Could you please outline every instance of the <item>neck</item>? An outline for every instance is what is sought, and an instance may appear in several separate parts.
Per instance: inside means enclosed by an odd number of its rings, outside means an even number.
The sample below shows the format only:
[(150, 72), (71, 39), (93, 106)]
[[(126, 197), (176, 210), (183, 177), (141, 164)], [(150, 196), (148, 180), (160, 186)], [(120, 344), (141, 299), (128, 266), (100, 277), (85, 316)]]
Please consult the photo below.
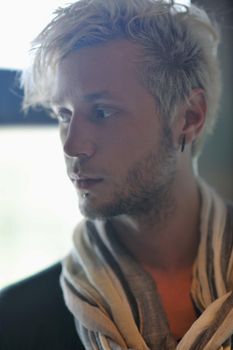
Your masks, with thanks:
[(178, 270), (190, 268), (194, 261), (197, 253), (199, 238), (199, 221), (200, 199), (197, 183), (194, 176), (189, 176), (187, 181), (181, 181), (174, 183), (171, 199), (173, 204), (170, 208), (162, 213), (159, 220), (157, 219), (153, 221), (152, 215), (136, 218), (131, 221), (135, 224), (129, 229), (127, 226), (127, 236), (124, 229), (125, 221), (121, 219), (114, 219), (119, 238), (122, 242), (131, 253), (142, 265), (162, 271), (173, 272)]

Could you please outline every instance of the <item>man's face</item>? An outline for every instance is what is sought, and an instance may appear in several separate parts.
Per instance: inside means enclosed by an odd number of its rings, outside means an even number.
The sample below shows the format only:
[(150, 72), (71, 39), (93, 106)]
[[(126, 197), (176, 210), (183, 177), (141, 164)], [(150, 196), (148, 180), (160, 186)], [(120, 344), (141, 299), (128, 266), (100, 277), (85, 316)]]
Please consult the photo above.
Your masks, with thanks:
[(60, 131), (68, 173), (78, 193), (80, 209), (85, 216), (92, 217), (108, 217), (122, 214), (135, 215), (144, 214), (151, 210), (158, 213), (168, 201), (170, 186), (174, 177), (175, 167), (175, 153), (170, 129), (164, 125), (156, 109), (156, 104), (154, 99), (139, 81), (138, 74), (139, 49), (127, 39), (89, 48), (84, 48), (67, 56), (59, 65), (55, 78), (53, 99), (55, 112), (60, 116)]

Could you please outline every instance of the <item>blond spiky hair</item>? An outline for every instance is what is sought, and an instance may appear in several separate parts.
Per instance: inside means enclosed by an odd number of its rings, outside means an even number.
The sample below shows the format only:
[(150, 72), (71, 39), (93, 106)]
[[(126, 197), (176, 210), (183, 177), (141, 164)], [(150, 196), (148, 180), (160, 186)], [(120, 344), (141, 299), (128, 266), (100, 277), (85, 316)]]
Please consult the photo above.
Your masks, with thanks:
[(143, 57), (139, 68), (141, 79), (150, 92), (155, 98), (162, 115), (171, 123), (178, 104), (188, 98), (192, 89), (201, 87), (205, 92), (207, 107), (206, 123), (201, 134), (192, 146), (192, 153), (195, 157), (200, 151), (206, 135), (211, 132), (215, 123), (221, 88), (219, 68), (217, 56), (217, 49), (219, 38), (217, 29), (204, 10), (200, 9), (193, 5), (187, 6), (175, 4), (174, 1), (152, 0), (81, 0), (56, 11), (54, 18), (32, 43), (32, 62), (30, 67), (23, 72), (21, 81), (25, 91), (24, 108), (33, 107), (39, 105), (49, 109), (51, 98), (51, 89), (57, 65), (63, 58), (71, 52), (88, 46), (92, 46), (118, 39), (126, 39), (131, 40), (139, 45), (143, 51)]

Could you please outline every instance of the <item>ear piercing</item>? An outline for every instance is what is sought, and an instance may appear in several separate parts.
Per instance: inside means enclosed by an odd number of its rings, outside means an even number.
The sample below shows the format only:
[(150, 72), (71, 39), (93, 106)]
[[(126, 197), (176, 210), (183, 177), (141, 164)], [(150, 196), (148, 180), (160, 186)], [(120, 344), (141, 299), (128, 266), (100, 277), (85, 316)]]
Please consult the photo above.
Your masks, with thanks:
[(184, 152), (186, 142), (186, 138), (185, 133), (182, 137), (181, 144), (181, 152)]

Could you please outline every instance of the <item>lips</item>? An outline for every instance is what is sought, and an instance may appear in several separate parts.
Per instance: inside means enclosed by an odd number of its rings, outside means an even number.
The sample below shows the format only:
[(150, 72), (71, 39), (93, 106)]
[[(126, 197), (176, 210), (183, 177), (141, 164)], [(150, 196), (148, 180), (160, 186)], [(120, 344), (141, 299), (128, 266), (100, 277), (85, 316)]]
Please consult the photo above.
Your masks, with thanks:
[(94, 187), (94, 186), (103, 181), (102, 179), (94, 179), (90, 178), (86, 178), (84, 179), (80, 179), (76, 180), (77, 187), (81, 190), (87, 190)]
[(93, 177), (85, 175), (85, 176), (80, 174), (72, 173), (70, 175), (71, 182), (72, 181), (78, 189), (83, 190), (87, 190), (93, 187), (99, 183), (103, 181), (103, 179), (98, 177)]

